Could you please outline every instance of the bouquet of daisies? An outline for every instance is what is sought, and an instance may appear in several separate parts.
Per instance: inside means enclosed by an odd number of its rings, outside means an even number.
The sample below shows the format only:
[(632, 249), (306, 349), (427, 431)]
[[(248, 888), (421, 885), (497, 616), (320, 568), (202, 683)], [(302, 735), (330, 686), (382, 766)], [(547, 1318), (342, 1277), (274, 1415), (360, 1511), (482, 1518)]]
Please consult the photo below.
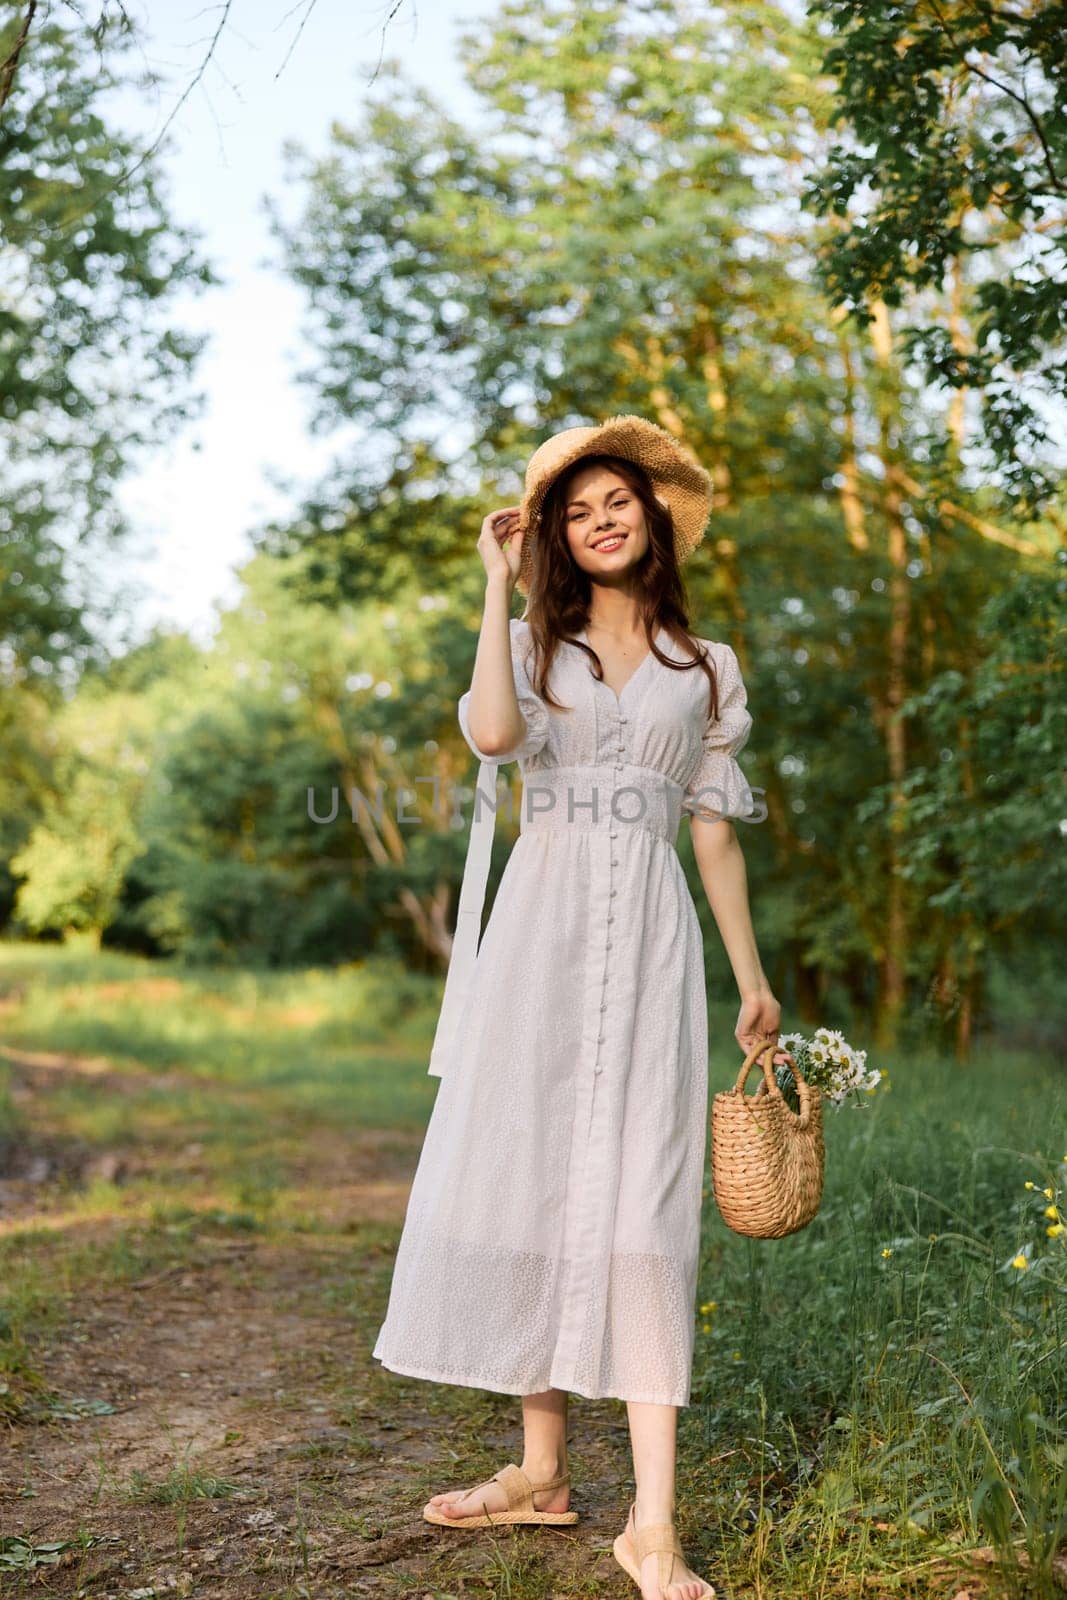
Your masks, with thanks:
[[(817, 1086), (835, 1109), (840, 1109), (850, 1095), (855, 1106), (862, 1107), (869, 1103), (860, 1097), (865, 1093), (872, 1093), (880, 1081), (888, 1087), (888, 1075), (877, 1069), (866, 1070), (867, 1051), (851, 1047), (839, 1031), (820, 1026), (809, 1040), (799, 1033), (780, 1034), (776, 1048), (790, 1053), (808, 1085)], [(787, 1060), (774, 1066), (776, 1082), (788, 1105), (797, 1113), (800, 1109), (799, 1098), (790, 1064)]]

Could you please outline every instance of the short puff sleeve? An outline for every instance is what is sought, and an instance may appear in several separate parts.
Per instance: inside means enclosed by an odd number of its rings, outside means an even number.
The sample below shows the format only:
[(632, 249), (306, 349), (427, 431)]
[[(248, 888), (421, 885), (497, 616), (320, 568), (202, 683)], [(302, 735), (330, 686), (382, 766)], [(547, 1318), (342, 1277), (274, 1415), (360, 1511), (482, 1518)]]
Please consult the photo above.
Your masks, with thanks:
[(719, 644), (714, 649), (720, 715), (706, 720), (702, 735), (702, 751), (697, 767), (685, 788), (681, 809), (696, 817), (712, 821), (727, 817), (747, 817), (756, 810), (752, 791), (735, 757), (747, 742), (754, 722), (747, 708), (747, 694), (735, 652), (729, 645)]
[(497, 765), (531, 756), (541, 750), (547, 739), (549, 728), (548, 707), (534, 691), (525, 664), (526, 653), (532, 653), (528, 624), (517, 618), (510, 618), (509, 622), (511, 657), (516, 695), (525, 726), (525, 735), (514, 748), (504, 754), (488, 755), (481, 751), (471, 735), (469, 723), (469, 706), (471, 691), (467, 690), (458, 701), (458, 722), (465, 741), (481, 762)]

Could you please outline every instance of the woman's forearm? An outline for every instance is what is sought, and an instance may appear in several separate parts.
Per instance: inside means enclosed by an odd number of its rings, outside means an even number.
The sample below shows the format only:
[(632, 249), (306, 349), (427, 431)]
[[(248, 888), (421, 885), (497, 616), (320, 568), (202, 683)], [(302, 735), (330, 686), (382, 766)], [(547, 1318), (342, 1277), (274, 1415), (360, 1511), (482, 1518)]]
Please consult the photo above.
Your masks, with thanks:
[(509, 611), (512, 585), (508, 582), (491, 576), (486, 583), (484, 608), (470, 691), (468, 714), (471, 735), (478, 747), (488, 755), (499, 755), (515, 748), (523, 739), (526, 729), (516, 693), (511, 656)]
[(751, 918), (745, 857), (733, 823), (728, 819), (708, 823), (695, 818), (691, 822), (695, 858), (708, 901), (720, 933), (742, 998), (769, 991), (769, 984), (761, 963)]

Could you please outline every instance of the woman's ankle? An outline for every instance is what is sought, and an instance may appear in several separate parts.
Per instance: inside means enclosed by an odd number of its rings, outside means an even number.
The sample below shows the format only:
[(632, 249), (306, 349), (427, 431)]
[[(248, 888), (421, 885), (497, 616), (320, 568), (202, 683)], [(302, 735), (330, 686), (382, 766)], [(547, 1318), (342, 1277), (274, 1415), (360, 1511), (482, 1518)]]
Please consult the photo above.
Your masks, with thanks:
[(636, 1528), (655, 1524), (672, 1523), (676, 1520), (676, 1502), (663, 1498), (650, 1498), (647, 1502), (636, 1496), (634, 1503), (634, 1521)]
[(549, 1482), (566, 1475), (568, 1471), (567, 1454), (564, 1450), (556, 1455), (527, 1452), (522, 1456), (521, 1469), (534, 1483)]

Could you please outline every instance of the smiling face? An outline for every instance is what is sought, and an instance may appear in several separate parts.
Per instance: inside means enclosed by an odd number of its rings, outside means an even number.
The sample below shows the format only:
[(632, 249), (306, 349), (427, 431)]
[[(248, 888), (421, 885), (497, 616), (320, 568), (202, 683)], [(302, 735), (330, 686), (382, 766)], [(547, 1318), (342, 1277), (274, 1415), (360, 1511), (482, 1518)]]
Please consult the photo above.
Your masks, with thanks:
[(649, 534), (641, 502), (623, 478), (616, 472), (602, 465), (594, 465), (579, 471), (570, 482), (564, 510), (566, 540), (575, 563), (596, 582), (617, 583), (627, 577), (648, 552)]

